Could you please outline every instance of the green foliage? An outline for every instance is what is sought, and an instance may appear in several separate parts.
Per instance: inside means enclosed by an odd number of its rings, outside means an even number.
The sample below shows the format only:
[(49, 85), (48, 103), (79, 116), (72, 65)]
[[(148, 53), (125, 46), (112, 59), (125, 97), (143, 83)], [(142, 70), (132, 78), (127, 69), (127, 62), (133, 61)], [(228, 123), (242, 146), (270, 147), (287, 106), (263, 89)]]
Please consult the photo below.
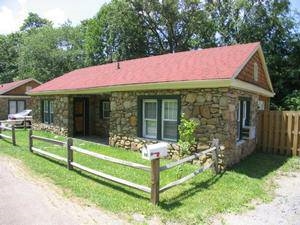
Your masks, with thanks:
[(289, 0), (271, 0), (267, 1), (255, 0), (226, 0), (212, 1), (190, 0), (167, 0), (163, 1), (155, 0), (114, 0), (102, 6), (94, 18), (83, 21), (79, 27), (71, 27), (70, 23), (54, 29), (51, 22), (31, 12), (24, 22), (20, 32), (0, 37), (0, 82), (8, 82), (14, 79), (32, 76), (42, 81), (46, 81), (76, 68), (104, 63), (172, 52), (223, 45), (261, 41), (268, 68), (276, 95), (272, 100), (272, 105), (276, 108), (289, 109), (288, 104), (284, 103), (285, 97), (300, 89), (300, 26), (299, 14), (292, 12)]
[(294, 111), (300, 110), (300, 90), (296, 90), (294, 91), (290, 94), (286, 96), (283, 100), (283, 105), (286, 109), (291, 110), (296, 110)]
[(0, 83), (4, 83), (11, 82), (15, 78), (18, 73), (18, 68), (17, 61), (16, 61), (19, 56), (19, 45), (21, 41), (21, 35), (17, 33), (13, 33), (5, 36), (4, 35), (0, 35)]
[(38, 14), (30, 12), (29, 12), (28, 16), (24, 21), (20, 29), (20, 31), (30, 31), (34, 29), (43, 27), (44, 26), (52, 26), (52, 22), (44, 18), (41, 18)]
[(147, 45), (146, 32), (138, 16), (129, 5), (126, 1), (120, 0), (113, 0), (113, 1), (102, 6), (96, 17), (87, 22), (85, 27), (86, 31), (85, 42), (85, 48), (87, 55), (87, 64), (96, 64), (116, 61), (135, 58), (145, 56), (147, 55)]
[(73, 27), (69, 24), (66, 24), (59, 28), (55, 28), (48, 26), (43, 27), (28, 33), (23, 34), (23, 42), (20, 47), (20, 54), (18, 59), (19, 77), (20, 79), (31, 77), (35, 78), (40, 81), (43, 82), (47, 81), (70, 71), (84, 66), (84, 53), (82, 49), (83, 35), (79, 27)]
[[(219, 213), (230, 212), (239, 212), (246, 208), (253, 200), (260, 201), (270, 201), (273, 186), (271, 180), (278, 171), (293, 171), (300, 168), (299, 157), (288, 157), (265, 154), (254, 154), (223, 174), (215, 176), (208, 170), (191, 181), (178, 186), (161, 194), (159, 206), (153, 206), (149, 201), (149, 194), (144, 193), (76, 170), (72, 171), (67, 170), (65, 165), (28, 152), (28, 132), (18, 129), (16, 133), (17, 141), (17, 146), (12, 146), (8, 141), (0, 140), (0, 157), (13, 157), (21, 160), (30, 171), (62, 188), (68, 197), (78, 197), (88, 204), (93, 204), (116, 213), (121, 212), (130, 216), (137, 213), (142, 214), (150, 218), (154, 216), (160, 217), (164, 224), (168, 221), (183, 224), (204, 224), (210, 217)], [(77, 153), (75, 153), (74, 159), (83, 165), (135, 182), (145, 185), (150, 185), (149, 174), (139, 170), (107, 162)], [(77, 140), (76, 145), (86, 149), (113, 157), (148, 165), (150, 161), (141, 159), (141, 155), (138, 153)], [(66, 157), (66, 152), (62, 147), (39, 141), (35, 141), (34, 145), (47, 151)], [(173, 168), (162, 173), (160, 177), (162, 186), (174, 180), (177, 171)], [(62, 140), (66, 138), (45, 132), (34, 131), (36, 135)], [(185, 164), (183, 168), (186, 175), (196, 169), (195, 165)], [(162, 165), (168, 162), (162, 159)]]
[(170, 0), (166, 1), (152, 0), (151, 1), (145, 0), (131, 0), (131, 5), (136, 13), (142, 20), (148, 35), (149, 50), (153, 54), (159, 54), (169, 52), (175, 52), (193, 49), (215, 46), (215, 32), (213, 29), (213, 23), (208, 14), (204, 9), (202, 1), (198, 0), (189, 1), (183, 0)]
[(199, 125), (200, 124), (196, 121), (192, 119), (186, 119), (183, 113), (181, 116), (180, 123), (180, 124), (178, 127), (179, 135), (179, 139), (178, 144), (180, 147), (180, 155), (183, 156), (189, 154), (191, 146), (195, 145), (196, 143), (195, 135), (195, 131)]

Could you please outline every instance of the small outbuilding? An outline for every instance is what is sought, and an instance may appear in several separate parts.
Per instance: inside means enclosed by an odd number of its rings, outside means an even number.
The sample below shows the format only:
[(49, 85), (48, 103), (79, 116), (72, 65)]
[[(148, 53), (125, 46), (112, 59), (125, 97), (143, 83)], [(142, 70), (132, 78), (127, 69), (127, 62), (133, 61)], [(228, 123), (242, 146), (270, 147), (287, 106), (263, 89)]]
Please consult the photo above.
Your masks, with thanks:
[(180, 116), (183, 112), (186, 117), (198, 120), (200, 124), (195, 134), (198, 142), (195, 152), (205, 149), (212, 138), (219, 138), (223, 146), (224, 164), (229, 165), (237, 162), (242, 158), (254, 151), (256, 145), (258, 116), (259, 110), (266, 110), (269, 106), (269, 100), (274, 94), (262, 49), (259, 43), (249, 43), (168, 54), (124, 61), (89, 67), (76, 70), (54, 79), (30, 91), (33, 102), (34, 129), (42, 129), (69, 136), (81, 136), (96, 135), (103, 138), (107, 137), (110, 145), (135, 150), (141, 149), (145, 143), (152, 143), (162, 141), (169, 142), (169, 155), (177, 154), (178, 147), (176, 143), (178, 139), (177, 127), (180, 121)]
[(26, 109), (31, 109), (32, 105), (31, 104), (30, 97), (25, 93), (27, 92), (34, 88), (38, 87), (41, 83), (34, 79), (24, 79), (26, 80), (21, 80), (8, 83), (0, 84), (0, 120), (5, 120), (8, 118), (8, 114), (12, 114), (20, 112)]

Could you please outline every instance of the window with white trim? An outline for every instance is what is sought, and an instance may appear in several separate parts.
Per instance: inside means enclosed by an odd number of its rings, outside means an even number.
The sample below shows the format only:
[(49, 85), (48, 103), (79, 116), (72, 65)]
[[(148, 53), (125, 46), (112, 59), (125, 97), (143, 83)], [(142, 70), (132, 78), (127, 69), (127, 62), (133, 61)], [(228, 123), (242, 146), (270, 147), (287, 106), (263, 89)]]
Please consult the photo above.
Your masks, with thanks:
[(157, 138), (157, 100), (148, 99), (143, 101), (143, 137), (150, 138)]
[(139, 107), (142, 113), (140, 124), (141, 128), (141, 136), (146, 138), (150, 138), (169, 141), (177, 141), (178, 131), (177, 132), (178, 120), (178, 99), (169, 97), (169, 98), (158, 97), (156, 98), (143, 99), (141, 103), (143, 107)]
[(177, 100), (171, 99), (165, 99), (167, 100), (162, 100), (162, 139), (165, 140), (176, 140), (177, 138), (177, 124), (178, 114), (177, 116), (178, 111), (178, 107)]
[(250, 99), (240, 99), (238, 103), (236, 119), (237, 117), (237, 140), (247, 139), (249, 137), (250, 121), (251, 116), (250, 103), (251, 105)]
[(54, 110), (53, 101), (49, 100), (43, 100), (43, 123), (49, 124), (53, 124)]

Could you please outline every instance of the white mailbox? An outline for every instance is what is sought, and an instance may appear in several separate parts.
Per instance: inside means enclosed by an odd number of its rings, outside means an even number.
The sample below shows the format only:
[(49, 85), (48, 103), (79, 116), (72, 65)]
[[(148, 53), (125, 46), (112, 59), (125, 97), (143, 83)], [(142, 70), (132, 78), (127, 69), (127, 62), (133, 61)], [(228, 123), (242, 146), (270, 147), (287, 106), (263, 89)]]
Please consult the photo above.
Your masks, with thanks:
[(146, 146), (142, 148), (142, 158), (149, 160), (151, 160), (167, 156), (168, 154), (168, 143), (159, 143), (155, 144), (147, 145)]

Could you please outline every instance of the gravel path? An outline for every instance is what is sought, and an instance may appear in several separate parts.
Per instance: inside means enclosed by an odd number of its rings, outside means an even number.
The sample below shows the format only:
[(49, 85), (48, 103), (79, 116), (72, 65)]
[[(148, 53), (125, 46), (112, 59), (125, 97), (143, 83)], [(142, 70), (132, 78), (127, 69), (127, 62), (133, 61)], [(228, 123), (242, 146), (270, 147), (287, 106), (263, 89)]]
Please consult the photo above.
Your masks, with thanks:
[(21, 162), (11, 158), (0, 156), (0, 224), (3, 225), (36, 225), (34, 224), (43, 225), (59, 225), (96, 224), (115, 225), (128, 224), (123, 219), (113, 214), (101, 210), (95, 207), (85, 205), (79, 202), (79, 200), (73, 200), (63, 197), (61, 191), (52, 184), (39, 178), (32, 178), (24, 168)]
[(277, 183), (278, 187), (275, 192), (275, 197), (273, 201), (269, 203), (257, 205), (254, 210), (251, 210), (241, 214), (229, 214), (221, 215), (211, 224), (218, 225), (272, 225), (300, 225), (300, 172), (295, 172), (278, 176), (275, 181)]

